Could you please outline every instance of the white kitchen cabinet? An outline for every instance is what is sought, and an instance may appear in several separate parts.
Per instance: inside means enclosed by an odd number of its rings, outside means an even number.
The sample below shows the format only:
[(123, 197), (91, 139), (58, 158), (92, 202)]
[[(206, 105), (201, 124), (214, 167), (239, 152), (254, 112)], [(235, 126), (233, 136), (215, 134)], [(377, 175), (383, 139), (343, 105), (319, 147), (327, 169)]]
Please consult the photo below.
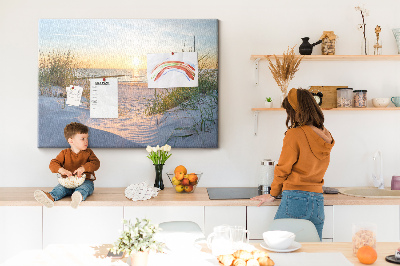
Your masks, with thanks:
[[(248, 206), (247, 209), (247, 228), (250, 232), (251, 239), (263, 239), (262, 234), (263, 232), (267, 231), (269, 226), (274, 219), (278, 206), (264, 206), (258, 207)], [(333, 206), (324, 206), (325, 216), (325, 221), (322, 236), (323, 239), (333, 239)]]
[(42, 207), (38, 206), (0, 206), (0, 264), (12, 257), (25, 250), (38, 250), (42, 249)]
[[(241, 226), (246, 227), (246, 206), (205, 206), (205, 235), (208, 236), (212, 232), (214, 227), (223, 224)], [(251, 233), (250, 236), (251, 238)]]
[(399, 241), (399, 205), (334, 205), (334, 242), (352, 242), (352, 224), (363, 223), (367, 222), (377, 224), (377, 241), (382, 242), (395, 242)]
[(158, 224), (162, 222), (175, 221), (192, 221), (198, 224), (204, 233), (204, 206), (128, 206), (124, 208), (124, 219), (129, 219), (133, 220), (137, 218), (146, 218), (150, 219), (152, 223)]
[(247, 209), (247, 228), (250, 232), (250, 239), (263, 239), (262, 234), (267, 231), (269, 226), (274, 219), (275, 214), (279, 206), (262, 206), (258, 207), (248, 206)]
[(107, 207), (81, 206), (77, 209), (73, 209), (68, 206), (59, 206), (51, 208), (43, 208), (43, 248), (50, 244), (111, 244), (116, 241), (120, 234), (119, 230), (122, 230), (123, 226), (122, 222), (123, 216), (123, 207)]

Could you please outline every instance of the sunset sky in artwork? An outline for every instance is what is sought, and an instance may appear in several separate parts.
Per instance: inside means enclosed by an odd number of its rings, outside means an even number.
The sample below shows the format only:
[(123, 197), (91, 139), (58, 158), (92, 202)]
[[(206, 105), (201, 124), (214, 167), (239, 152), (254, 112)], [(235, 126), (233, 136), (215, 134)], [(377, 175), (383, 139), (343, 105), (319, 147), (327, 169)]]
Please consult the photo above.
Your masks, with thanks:
[(152, 53), (186, 52), (193, 51), (194, 45), (194, 35), (196, 40), (195, 49), (199, 54), (199, 58), (208, 53), (206, 64), (217, 68), (218, 52), (218, 21), (207, 19), (192, 20), (186, 19), (181, 20), (177, 19), (44, 19), (39, 21), (39, 51), (41, 55), (54, 51), (65, 52), (70, 51), (83, 68), (124, 69), (146, 69), (146, 55)]

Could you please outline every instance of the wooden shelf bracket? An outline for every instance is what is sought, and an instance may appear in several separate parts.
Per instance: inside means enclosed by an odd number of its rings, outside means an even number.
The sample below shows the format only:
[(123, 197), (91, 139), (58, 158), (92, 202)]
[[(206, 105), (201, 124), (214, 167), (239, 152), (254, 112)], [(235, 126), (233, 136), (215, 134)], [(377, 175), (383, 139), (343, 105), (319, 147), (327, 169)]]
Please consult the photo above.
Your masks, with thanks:
[(262, 59), (260, 58), (255, 58), (254, 62), (255, 64), (255, 85), (257, 86), (259, 83), (259, 61)]

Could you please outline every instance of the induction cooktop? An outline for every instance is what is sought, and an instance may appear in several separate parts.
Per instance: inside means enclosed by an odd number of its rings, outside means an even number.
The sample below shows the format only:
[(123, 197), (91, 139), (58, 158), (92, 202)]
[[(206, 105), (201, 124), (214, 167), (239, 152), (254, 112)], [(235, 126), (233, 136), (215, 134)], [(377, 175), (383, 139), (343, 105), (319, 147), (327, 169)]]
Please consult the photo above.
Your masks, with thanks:
[(258, 196), (258, 188), (256, 187), (219, 187), (217, 188), (207, 188), (208, 195), (210, 200), (219, 200), (238, 199), (249, 199), (253, 197)]

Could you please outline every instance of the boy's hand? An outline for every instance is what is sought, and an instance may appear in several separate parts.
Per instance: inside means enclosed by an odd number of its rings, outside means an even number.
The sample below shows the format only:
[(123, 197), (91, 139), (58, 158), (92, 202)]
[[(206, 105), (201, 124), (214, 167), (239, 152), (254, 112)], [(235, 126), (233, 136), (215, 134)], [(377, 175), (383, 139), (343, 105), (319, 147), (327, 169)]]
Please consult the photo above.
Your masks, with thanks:
[(85, 168), (82, 166), (80, 167), (74, 171), (73, 175), (74, 174), (75, 175), (76, 173), (79, 178), (80, 178), (85, 171)]
[(72, 173), (69, 171), (63, 168), (59, 168), (58, 173), (60, 173), (62, 175), (66, 175), (68, 177), (72, 176)]
[(258, 205), (259, 208), (264, 202), (272, 202), (276, 199), (275, 198), (268, 194), (264, 194), (264, 195), (257, 196), (250, 199), (251, 200), (256, 200), (261, 202)]

